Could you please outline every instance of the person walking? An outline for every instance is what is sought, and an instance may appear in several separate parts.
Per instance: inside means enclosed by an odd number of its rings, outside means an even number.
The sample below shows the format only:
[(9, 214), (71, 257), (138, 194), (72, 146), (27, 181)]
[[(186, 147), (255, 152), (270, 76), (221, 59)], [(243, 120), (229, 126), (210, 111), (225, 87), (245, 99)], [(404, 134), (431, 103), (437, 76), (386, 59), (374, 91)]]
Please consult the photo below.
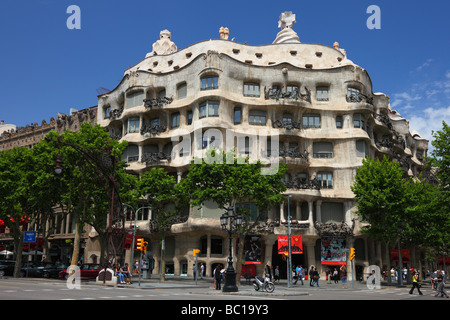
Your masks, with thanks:
[(197, 266), (194, 262), (193, 267), (192, 271), (193, 269), (193, 273), (194, 281), (198, 280), (197, 279)]
[(317, 272), (317, 268), (314, 268), (313, 273), (313, 277), (312, 275), (313, 280), (312, 285), (313, 287), (316, 283), (318, 288), (319, 286), (319, 280), (320, 276), (318, 270)]
[(332, 276), (335, 284), (337, 284), (339, 280), (339, 274), (336, 267), (335, 269), (334, 267), (334, 270)]
[(304, 267), (303, 269), (302, 265), (300, 265), (298, 270), (297, 277), (301, 280), (301, 284), (304, 285), (303, 279), (304, 273)]
[(201, 263), (200, 268), (200, 279), (203, 279), (203, 275), (204, 273), (205, 267), (204, 263)]
[(312, 284), (313, 280), (314, 270), (314, 266), (311, 266), (310, 270), (309, 271), (310, 282), (310, 286), (314, 286)]
[(341, 266), (340, 271), (341, 272), (340, 277), (342, 281), (342, 287), (343, 289), (347, 289), (347, 271), (345, 266), (343, 266), (345, 265)]
[(280, 279), (279, 266), (276, 266), (274, 272), (274, 281), (278, 283), (278, 284), (280, 283)]
[(449, 298), (449, 296), (446, 291), (445, 288), (445, 281), (444, 276), (440, 270), (438, 270), (437, 273), (437, 286), (434, 297), (435, 296), (436, 298), (440, 293), (442, 297), (444, 295), (447, 297), (445, 298)]
[(421, 291), (420, 291), (419, 274), (415, 269), (412, 273), (412, 287), (409, 292), (409, 294), (413, 294), (415, 288), (417, 288), (418, 291), (420, 295), (423, 295)]
[(221, 282), (222, 276), (221, 272), (220, 265), (217, 265), (214, 271), (215, 287), (216, 290), (221, 290)]

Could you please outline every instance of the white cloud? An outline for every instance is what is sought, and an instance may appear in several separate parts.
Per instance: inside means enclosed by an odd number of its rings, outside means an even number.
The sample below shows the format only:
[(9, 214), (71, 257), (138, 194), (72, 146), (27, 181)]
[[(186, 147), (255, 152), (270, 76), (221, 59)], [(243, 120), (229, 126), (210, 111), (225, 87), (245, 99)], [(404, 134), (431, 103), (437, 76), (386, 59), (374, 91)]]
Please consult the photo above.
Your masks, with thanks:
[(424, 63), (415, 69), (416, 70), (413, 70), (418, 72), (427, 67), (431, 65), (431, 62), (434, 60), (432, 59), (427, 59)]
[[(413, 113), (408, 119), (410, 124), (410, 131), (415, 130), (424, 138), (431, 142), (433, 140), (432, 136), (432, 132), (435, 131), (442, 130), (442, 121), (445, 121), (446, 123), (450, 123), (450, 104), (448, 107), (438, 108), (429, 107), (421, 111)], [(431, 147), (431, 144), (428, 146)]]
[(422, 98), (418, 95), (411, 96), (410, 94), (406, 92), (401, 92), (403, 93), (397, 93), (393, 95), (393, 99), (391, 103), (391, 107), (394, 108), (398, 106), (403, 106), (404, 109), (408, 107), (410, 108), (413, 107), (412, 103), (410, 102), (421, 100)]

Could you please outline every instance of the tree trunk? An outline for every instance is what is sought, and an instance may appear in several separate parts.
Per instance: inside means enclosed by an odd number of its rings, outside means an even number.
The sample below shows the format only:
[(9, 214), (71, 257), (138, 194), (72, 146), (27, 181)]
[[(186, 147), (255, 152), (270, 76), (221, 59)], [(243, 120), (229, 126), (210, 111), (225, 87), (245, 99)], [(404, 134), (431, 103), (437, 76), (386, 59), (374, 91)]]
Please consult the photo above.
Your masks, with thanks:
[(22, 230), (20, 228), (19, 222), (15, 221), (13, 225), (14, 239), (15, 248), (14, 249), (14, 255), (15, 253), (16, 261), (14, 271), (14, 278), (19, 278), (20, 276), (20, 270), (22, 266), (22, 255), (24, 239), (24, 234)]
[(78, 262), (79, 250), (81, 234), (81, 229), (79, 221), (79, 214), (76, 212), (74, 212), (74, 221), (76, 222), (75, 231), (75, 236), (73, 246), (73, 252), (71, 261), (71, 265), (75, 265), (76, 266)]
[[(165, 258), (165, 235), (163, 232), (161, 239), (161, 253), (160, 272), (160, 281), (164, 282), (166, 280), (165, 277)], [(164, 242), (164, 246), (163, 244)]]
[(242, 268), (243, 260), (242, 262), (243, 252), (244, 248), (245, 236), (241, 235), (239, 235), (238, 242), (238, 249), (236, 253), (236, 283), (238, 286), (242, 283), (240, 281), (241, 279)]

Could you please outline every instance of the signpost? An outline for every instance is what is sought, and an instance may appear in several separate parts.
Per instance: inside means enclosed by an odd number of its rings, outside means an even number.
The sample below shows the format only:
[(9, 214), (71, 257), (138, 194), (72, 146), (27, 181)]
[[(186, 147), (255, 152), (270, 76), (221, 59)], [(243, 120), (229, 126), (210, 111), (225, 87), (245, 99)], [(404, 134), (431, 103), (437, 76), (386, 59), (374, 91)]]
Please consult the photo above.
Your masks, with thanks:
[(24, 234), (24, 243), (34, 243), (36, 242), (36, 238), (37, 232), (35, 231), (25, 231)]

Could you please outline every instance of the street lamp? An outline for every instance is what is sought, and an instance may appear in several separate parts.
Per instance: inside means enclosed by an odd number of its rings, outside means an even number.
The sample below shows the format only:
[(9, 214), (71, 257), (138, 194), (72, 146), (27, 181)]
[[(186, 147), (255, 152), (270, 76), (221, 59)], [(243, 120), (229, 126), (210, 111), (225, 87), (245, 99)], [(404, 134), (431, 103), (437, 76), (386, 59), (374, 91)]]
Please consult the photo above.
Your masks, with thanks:
[(55, 169), (54, 170), (57, 175), (60, 175), (62, 172), (61, 161), (62, 163), (61, 159), (61, 155), (62, 154), (58, 153), (56, 163)]
[[(224, 214), (220, 217), (220, 223), (223, 230), (228, 232), (229, 236), (229, 249), (228, 266), (226, 272), (225, 280), (225, 284), (223, 288), (223, 292), (237, 292), (238, 288), (236, 284), (236, 273), (233, 267), (232, 246), (233, 246), (232, 241), (232, 234), (236, 232), (238, 227), (242, 225), (242, 216), (239, 215), (235, 216), (234, 213), (234, 209), (231, 205), (227, 210), (228, 212)], [(228, 223), (229, 227), (227, 228)]]

